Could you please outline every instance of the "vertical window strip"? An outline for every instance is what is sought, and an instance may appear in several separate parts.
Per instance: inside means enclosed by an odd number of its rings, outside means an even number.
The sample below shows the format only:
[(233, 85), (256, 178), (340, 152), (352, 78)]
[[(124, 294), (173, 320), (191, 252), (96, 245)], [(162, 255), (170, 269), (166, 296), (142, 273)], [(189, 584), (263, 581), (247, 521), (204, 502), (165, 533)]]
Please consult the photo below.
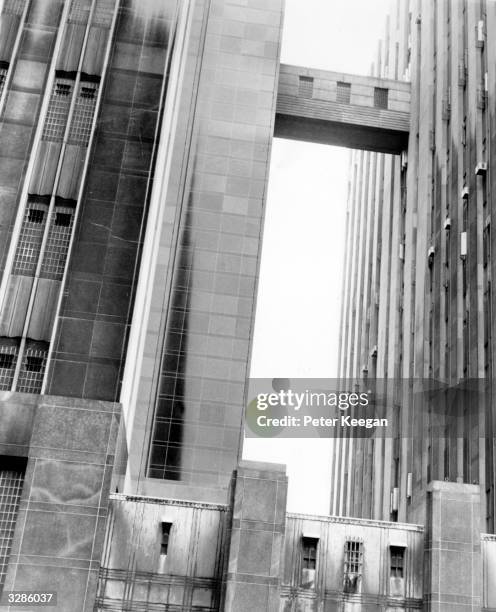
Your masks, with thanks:
[(8, 564), (20, 502), (24, 480), (25, 468), (20, 465), (13, 462), (10, 457), (0, 457), (0, 532), (2, 536), (0, 539), (0, 593), (5, 582), (7, 572)]
[(89, 15), (91, 6), (91, 0), (73, 0), (70, 7), (68, 18), (68, 23), (82, 24), (86, 24), (88, 20)]
[(69, 135), (69, 141), (73, 144), (78, 144), (83, 146), (87, 146), (90, 138), (92, 125), (97, 101), (98, 87), (97, 83), (82, 81), (80, 85), (71, 124)]
[(72, 230), (74, 218), (75, 206), (64, 206), (56, 205), (54, 212), (51, 219), (46, 246), (44, 253), (40, 276), (46, 278), (57, 280), (61, 280), (64, 273)]
[(71, 101), (71, 97), (74, 85), (74, 80), (65, 78), (56, 78), (51, 95), (42, 135), (42, 139), (57, 142), (62, 142), (66, 126)]
[(0, 339), (0, 390), (11, 390), (13, 381), (18, 352), (18, 345), (17, 341), (6, 338)]
[(28, 200), (18, 242), (12, 270), (13, 274), (28, 276), (34, 276), (36, 269), (40, 253), (46, 221), (48, 206), (45, 202), (33, 200)]
[(22, 359), (22, 363), (16, 389), (18, 392), (31, 393), (40, 393), (41, 391), (46, 364), (48, 351), (48, 344), (28, 341), (26, 345)]

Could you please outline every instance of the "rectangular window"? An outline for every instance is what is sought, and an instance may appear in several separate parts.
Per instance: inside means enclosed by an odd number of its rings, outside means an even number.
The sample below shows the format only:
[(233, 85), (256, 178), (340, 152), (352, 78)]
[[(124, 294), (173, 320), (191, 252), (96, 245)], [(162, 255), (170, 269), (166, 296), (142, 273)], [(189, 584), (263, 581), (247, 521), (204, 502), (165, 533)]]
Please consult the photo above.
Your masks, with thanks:
[(7, 456), (0, 456), (0, 532), (1, 536), (0, 541), (0, 594), (6, 579), (9, 558), (10, 554), (23, 486), (26, 466), (26, 460), (23, 458)]
[(160, 555), (167, 555), (168, 551), (170, 536), (171, 529), (172, 527), (172, 523), (166, 522), (161, 522), (161, 544)]
[(303, 537), (302, 542), (303, 549), (302, 564), (303, 569), (315, 570), (316, 568), (318, 538)]
[(24, 218), (20, 233), (13, 265), (12, 273), (27, 276), (34, 276), (39, 258), (46, 222), (48, 207), (47, 198), (29, 196)]
[(337, 85), (337, 89), (336, 102), (340, 103), (349, 104), (351, 97), (351, 83), (339, 82), (338, 80)]
[(1, 98), (5, 85), (6, 82), (9, 65), (7, 62), (0, 62), (0, 98)]
[(67, 120), (71, 102), (72, 93), (74, 85), (74, 80), (69, 78), (56, 77), (50, 99), (42, 136), (43, 140), (62, 142), (65, 131)]
[(6, 338), (2, 338), (0, 341), (0, 390), (11, 390), (17, 358), (18, 348), (18, 344), (16, 340)]
[(390, 573), (391, 577), (396, 578), (404, 578), (404, 568), (405, 548), (397, 546), (390, 546), (390, 556), (391, 562)]
[(384, 88), (374, 87), (374, 107), (382, 109), (388, 109), (388, 89)]
[(55, 280), (61, 280), (64, 273), (72, 230), (76, 202), (68, 201), (63, 202), (70, 205), (60, 205), (61, 199), (57, 198), (57, 202), (51, 219), (46, 246), (43, 257), (40, 276), (44, 278), (49, 278)]
[(348, 593), (357, 593), (359, 592), (363, 561), (363, 542), (356, 540), (347, 540), (345, 544), (344, 569), (344, 591)]
[(70, 129), (69, 136), (69, 142), (73, 144), (78, 144), (83, 146), (87, 146), (91, 133), (97, 98), (98, 90), (98, 84), (94, 82), (88, 82), (82, 81), (80, 85)]
[(298, 96), (306, 98), (313, 98), (313, 93), (314, 81), (313, 77), (303, 76), (299, 76), (299, 89)]
[(27, 341), (22, 359), (22, 363), (17, 384), (17, 391), (27, 393), (40, 393), (42, 386), (48, 351), (48, 344), (41, 342)]
[(315, 589), (315, 580), (317, 560), (317, 556), (318, 538), (303, 535), (302, 540), (301, 574), (300, 587), (306, 589)]

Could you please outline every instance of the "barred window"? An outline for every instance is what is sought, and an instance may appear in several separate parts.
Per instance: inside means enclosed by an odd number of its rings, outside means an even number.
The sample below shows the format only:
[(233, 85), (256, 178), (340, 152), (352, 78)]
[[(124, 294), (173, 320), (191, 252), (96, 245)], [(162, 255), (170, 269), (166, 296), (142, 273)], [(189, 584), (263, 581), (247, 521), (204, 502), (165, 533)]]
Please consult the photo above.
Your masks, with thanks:
[(56, 78), (51, 95), (50, 99), (42, 136), (43, 140), (58, 141), (62, 141), (66, 127), (68, 114), (70, 109), (71, 97), (74, 85), (74, 80), (66, 78)]
[(337, 88), (336, 101), (339, 103), (349, 104), (351, 97), (351, 83), (339, 82), (338, 80), (337, 84)]
[(374, 87), (374, 107), (384, 109), (388, 109), (388, 89), (384, 88)]
[(356, 540), (348, 540), (345, 544), (344, 571), (344, 591), (348, 593), (359, 593), (360, 581), (362, 573), (363, 555), (363, 542)]
[(26, 345), (22, 359), (22, 363), (17, 384), (17, 391), (28, 393), (40, 393), (41, 391), (46, 364), (48, 349), (47, 343), (40, 342), (28, 341)]
[(24, 480), (26, 465), (26, 460), (18, 457), (4, 456), (0, 456), (0, 569), (0, 593), (6, 580), (8, 564), (20, 502)]
[(0, 62), (0, 97), (1, 97), (5, 86), (9, 65), (7, 62)]
[(68, 21), (71, 23), (86, 24), (89, 15), (91, 3), (90, 0), (72, 0), (72, 1), (68, 17)]
[(65, 201), (65, 205), (56, 204), (54, 212), (51, 219), (46, 246), (43, 257), (40, 276), (44, 278), (48, 278), (56, 280), (61, 280), (63, 276), (65, 268), (73, 224), (75, 208), (75, 202), (69, 201)]
[(69, 136), (69, 141), (74, 144), (79, 144), (87, 147), (90, 137), (94, 114), (96, 105), (98, 89), (98, 84), (94, 82), (90, 82), (82, 81), (80, 85), (70, 129)]
[(391, 564), (390, 573), (391, 577), (396, 578), (404, 578), (404, 568), (405, 548), (398, 546), (390, 546), (390, 552)]
[(303, 76), (299, 76), (299, 96), (307, 98), (312, 98), (313, 96), (314, 81), (313, 77)]
[(345, 572), (357, 574), (361, 573), (362, 564), (363, 560), (363, 546), (361, 541), (351, 540), (347, 540), (345, 547)]
[(20, 16), (23, 12), (27, 2), (27, 0), (5, 0), (3, 6), (2, 13)]
[(28, 201), (15, 255), (13, 267), (13, 274), (17, 274), (27, 276), (34, 276), (39, 258), (46, 222), (48, 208), (48, 204), (45, 198), (29, 196)]
[(115, 5), (115, 0), (99, 0), (96, 4), (93, 17), (92, 24), (98, 26), (109, 28), (111, 24)]
[(2, 338), (0, 341), (0, 390), (11, 390), (17, 358), (18, 350), (18, 344), (16, 340), (7, 338)]

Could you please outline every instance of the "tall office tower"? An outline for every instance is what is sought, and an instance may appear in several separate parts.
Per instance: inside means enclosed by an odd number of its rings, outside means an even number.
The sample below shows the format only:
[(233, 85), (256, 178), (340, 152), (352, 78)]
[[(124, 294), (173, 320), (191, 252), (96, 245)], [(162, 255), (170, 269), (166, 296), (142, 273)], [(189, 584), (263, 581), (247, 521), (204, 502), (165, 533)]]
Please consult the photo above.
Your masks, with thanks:
[[(102, 550), (109, 491), (227, 504), (231, 476), (240, 458), (243, 407), (257, 279), (262, 215), (275, 113), (282, 15), (282, 0), (236, 2), (221, 0), (7, 0), (0, 2), (0, 266), (0, 357), (2, 482), (10, 491), (1, 512), (17, 507), (17, 532), (1, 550), (3, 564), (10, 557), (7, 586), (42, 587), (49, 574), (63, 589), (73, 581), (74, 599), (87, 607)], [(11, 455), (27, 458), (13, 469)], [(51, 559), (41, 571), (38, 557)]]
[[(494, 446), (493, 357), (494, 293), (491, 288), (494, 236), (491, 232), (496, 174), (491, 157), (495, 144), (496, 61), (496, 2), (465, 0), (428, 2), (398, 2), (391, 16), (376, 67), (378, 75), (412, 80), (412, 99), (409, 147), (398, 157), (358, 151), (352, 155), (347, 225), (347, 247), (340, 355), (340, 377), (387, 379), (392, 390), (389, 410), (395, 429), (392, 439), (341, 439), (335, 458), (332, 512), (388, 520), (424, 522), (427, 484), (432, 480), (481, 484), (481, 523), (494, 534)], [(416, 389), (425, 388), (427, 379), (451, 391), (438, 394), (428, 410), (421, 410)]]

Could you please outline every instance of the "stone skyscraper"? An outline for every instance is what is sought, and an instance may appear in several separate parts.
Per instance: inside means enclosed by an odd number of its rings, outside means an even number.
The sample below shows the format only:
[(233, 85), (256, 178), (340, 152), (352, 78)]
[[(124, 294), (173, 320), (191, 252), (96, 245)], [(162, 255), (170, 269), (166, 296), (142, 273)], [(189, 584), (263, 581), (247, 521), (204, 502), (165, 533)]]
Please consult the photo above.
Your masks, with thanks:
[[(397, 2), (397, 14), (391, 16), (387, 36), (381, 45), (377, 74), (383, 77), (406, 78), (413, 82), (409, 147), (402, 156), (386, 156), (374, 153), (354, 152), (350, 185), (347, 234), (349, 245), (346, 263), (340, 355), (340, 376), (412, 381), (412, 386), (399, 384), (393, 410), (399, 411), (392, 440), (343, 440), (336, 458), (332, 511), (356, 516), (424, 522), (426, 486), (432, 479), (481, 485), (481, 521), (489, 532), (494, 533), (495, 468), (494, 463), (494, 299), (492, 284), (494, 257), (492, 223), (495, 176), (492, 154), (495, 145), (496, 55), (496, 2)], [(466, 400), (444, 416), (442, 430), (434, 429), (432, 416), (422, 423), (415, 404), (414, 383), (423, 379), (437, 380), (452, 391), (477, 390), (477, 400)]]

